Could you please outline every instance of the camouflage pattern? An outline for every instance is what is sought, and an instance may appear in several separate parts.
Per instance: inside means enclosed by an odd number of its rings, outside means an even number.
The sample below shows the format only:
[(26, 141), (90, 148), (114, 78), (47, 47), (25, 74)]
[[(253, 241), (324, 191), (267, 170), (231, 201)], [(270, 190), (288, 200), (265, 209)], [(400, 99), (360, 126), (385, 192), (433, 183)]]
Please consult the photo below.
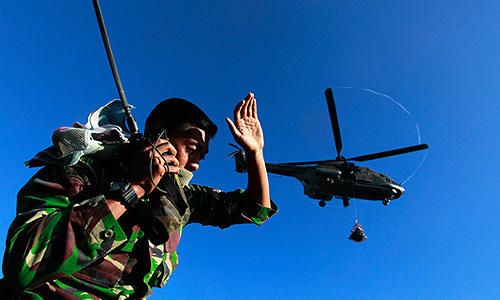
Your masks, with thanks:
[(152, 287), (163, 287), (178, 264), (177, 248), (184, 226), (190, 223), (197, 223), (225, 228), (234, 224), (253, 223), (260, 225), (277, 211), (274, 202), (272, 209), (262, 207), (256, 203), (242, 190), (226, 193), (207, 187), (196, 185), (186, 185), (184, 189), (188, 202), (187, 208), (173, 220), (168, 242), (157, 246), (152, 244), (131, 215), (126, 214), (116, 220), (109, 209), (102, 194), (108, 169), (99, 161), (84, 156), (76, 166), (61, 167), (47, 166), (40, 170), (18, 193), (17, 215), (9, 230), (3, 268), (5, 279), (0, 280), (0, 285), (17, 291), (17, 299), (146, 299), (152, 292)]

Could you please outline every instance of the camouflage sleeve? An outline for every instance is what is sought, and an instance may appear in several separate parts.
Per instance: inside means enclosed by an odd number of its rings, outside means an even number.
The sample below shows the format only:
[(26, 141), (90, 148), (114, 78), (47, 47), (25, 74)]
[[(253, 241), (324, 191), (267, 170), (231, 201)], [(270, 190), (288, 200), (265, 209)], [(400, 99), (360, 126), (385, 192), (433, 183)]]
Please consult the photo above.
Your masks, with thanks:
[(45, 167), (36, 174), (18, 193), (17, 215), (8, 232), (7, 243), (3, 267), (4, 276), (13, 287), (23, 290), (36, 286), (44, 282), (64, 277), (79, 271), (95, 261), (100, 259), (127, 239), (125, 234), (107, 206), (104, 198), (99, 192), (88, 198), (83, 197), (82, 191), (88, 190), (91, 183), (87, 176), (81, 176), (73, 169), (50, 167)]
[(199, 223), (203, 225), (209, 225), (224, 228), (237, 224), (252, 223), (260, 225), (276, 213), (278, 209), (275, 203), (271, 200), (272, 208), (264, 207), (254, 201), (246, 191), (242, 190), (238, 190), (231, 192), (223, 192), (209, 187), (197, 185), (189, 185), (184, 188), (188, 200), (191, 212), (191, 215), (188, 223)]

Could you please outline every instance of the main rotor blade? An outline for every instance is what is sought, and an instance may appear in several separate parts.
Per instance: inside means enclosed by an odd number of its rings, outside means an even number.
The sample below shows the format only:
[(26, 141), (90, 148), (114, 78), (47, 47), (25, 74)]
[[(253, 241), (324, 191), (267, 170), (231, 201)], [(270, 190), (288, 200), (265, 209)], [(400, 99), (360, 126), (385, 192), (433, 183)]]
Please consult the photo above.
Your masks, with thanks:
[(418, 145), (402, 148), (386, 151), (372, 154), (355, 157), (347, 159), (349, 161), (356, 161), (360, 162), (377, 159), (392, 156), (403, 154), (416, 151), (427, 149), (429, 146), (426, 144), (421, 144), (419, 145)]
[(236, 150), (238, 151), (235, 151), (227, 155), (227, 157), (230, 157), (238, 153), (239, 151), (240, 153), (240, 150)]
[(234, 144), (230, 143), (229, 144), (229, 145), (237, 149), (241, 150), (242, 148)]
[(295, 162), (279, 163), (275, 163), (275, 165), (295, 165), (299, 166), (306, 165), (315, 165), (323, 163), (333, 162), (336, 160), (321, 160), (319, 161), (309, 161)]
[(340, 157), (340, 153), (343, 146), (341, 136), (339, 124), (335, 105), (332, 90), (333, 89), (329, 88), (325, 90), (325, 91), (331, 122), (334, 136), (337, 153), (337, 157)]

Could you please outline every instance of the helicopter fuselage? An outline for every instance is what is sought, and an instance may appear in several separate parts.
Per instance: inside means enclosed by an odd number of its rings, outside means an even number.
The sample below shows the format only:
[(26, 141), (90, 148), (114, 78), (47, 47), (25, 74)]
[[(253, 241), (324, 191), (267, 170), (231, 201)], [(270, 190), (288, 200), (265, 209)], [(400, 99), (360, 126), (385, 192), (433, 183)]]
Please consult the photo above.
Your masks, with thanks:
[(357, 166), (352, 163), (339, 160), (322, 163), (314, 166), (308, 166), (288, 164), (266, 164), (267, 170), (270, 173), (293, 177), (299, 180), (304, 187), (304, 193), (311, 198), (321, 200), (320, 205), (324, 207), (325, 201), (329, 201), (336, 197), (344, 200), (344, 206), (347, 206), (349, 198), (355, 198), (376, 201), (382, 201), (385, 206), (392, 200), (399, 198), (405, 191), (403, 188), (386, 175), (374, 171), (366, 167)]

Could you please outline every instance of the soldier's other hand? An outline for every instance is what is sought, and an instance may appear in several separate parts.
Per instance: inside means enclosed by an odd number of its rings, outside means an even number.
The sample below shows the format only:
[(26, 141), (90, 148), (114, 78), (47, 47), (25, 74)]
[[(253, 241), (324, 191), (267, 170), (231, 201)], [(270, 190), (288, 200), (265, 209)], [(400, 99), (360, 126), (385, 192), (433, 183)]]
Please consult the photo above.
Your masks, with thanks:
[(264, 138), (262, 128), (257, 115), (257, 107), (256, 100), (253, 93), (249, 93), (245, 98), (245, 99), (238, 103), (233, 112), (234, 116), (234, 122), (230, 118), (226, 118), (226, 121), (233, 136), (236, 142), (248, 152), (251, 151), (262, 151), (264, 144)]

